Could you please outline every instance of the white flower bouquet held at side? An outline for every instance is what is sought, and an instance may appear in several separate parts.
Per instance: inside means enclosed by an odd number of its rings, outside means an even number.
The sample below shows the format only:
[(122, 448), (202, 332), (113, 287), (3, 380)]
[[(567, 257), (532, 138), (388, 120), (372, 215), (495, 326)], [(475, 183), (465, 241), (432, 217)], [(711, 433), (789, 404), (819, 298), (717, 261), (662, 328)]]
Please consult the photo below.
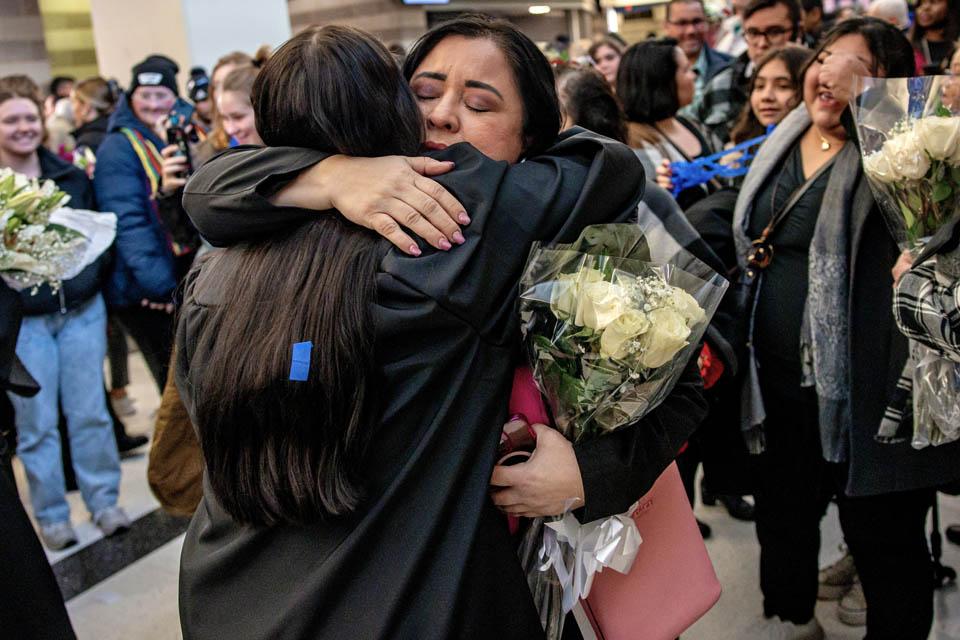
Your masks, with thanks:
[[(635, 424), (666, 399), (697, 349), (701, 339), (727, 287), (727, 281), (681, 249), (665, 262), (654, 262), (646, 237), (636, 223), (588, 226), (576, 243), (568, 245), (534, 245), (521, 280), (520, 312), (524, 346), (537, 384), (544, 397), (557, 429), (572, 442), (601, 437), (611, 431)], [(629, 513), (582, 524), (569, 511), (553, 519), (535, 519), (521, 542), (520, 553), (548, 638), (557, 638), (562, 631), (563, 616), (590, 591), (594, 576), (604, 568), (629, 573), (642, 539)]]
[(960, 208), (960, 112), (954, 111), (942, 100), (950, 78), (939, 76), (908, 78), (861, 78), (859, 96), (851, 104), (862, 153), (864, 170), (888, 226), (902, 248), (917, 251), (923, 243)]

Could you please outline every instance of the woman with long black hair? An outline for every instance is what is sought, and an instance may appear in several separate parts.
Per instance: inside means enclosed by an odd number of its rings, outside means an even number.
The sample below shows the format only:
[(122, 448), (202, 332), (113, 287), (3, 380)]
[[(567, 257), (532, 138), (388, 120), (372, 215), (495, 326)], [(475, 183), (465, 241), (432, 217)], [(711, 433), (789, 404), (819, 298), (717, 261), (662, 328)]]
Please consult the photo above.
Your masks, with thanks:
[[(222, 245), (251, 234), (260, 240), (213, 255), (192, 278), (178, 333), (178, 382), (196, 423), (206, 464), (204, 496), (185, 541), (181, 578), (181, 614), (185, 638), (242, 637), (532, 638), (543, 634), (505, 523), (488, 497), (490, 476), (517, 354), (516, 286), (531, 240), (571, 240), (586, 223), (631, 219), (642, 191), (642, 171), (628, 148), (582, 131), (556, 138), (560, 118), (549, 67), (531, 43), (500, 23), (467, 22), (484, 37), (432, 32), (411, 54), (413, 94), (382, 46), (355, 31), (332, 27), (308, 29), (283, 46), (264, 68), (253, 91), (258, 130), (268, 149), (239, 149), (204, 166), (187, 186), (185, 204), (206, 237)], [(340, 152), (360, 156), (416, 153), (424, 139), (416, 98), (427, 115), (426, 136), (457, 169), (438, 179), (465, 204), (472, 220), (455, 252), (418, 244), (412, 258), (330, 212), (318, 213), (281, 205), (299, 180)], [(637, 426), (577, 450), (555, 433), (537, 444), (550, 469), (548, 492), (534, 482), (523, 488), (543, 513), (558, 513), (565, 498), (580, 494), (587, 520), (624, 510), (653, 483), (703, 412), (695, 367), (660, 408)], [(526, 101), (512, 75), (528, 59), (536, 66), (526, 79), (546, 79), (534, 99), (553, 97), (555, 120), (525, 119)], [(494, 158), (527, 161), (514, 165), (493, 160), (455, 139), (466, 127), (458, 112), (482, 108), (491, 115), (468, 124), (503, 134), (484, 145)], [(492, 65), (464, 69), (463, 60)], [(366, 220), (394, 239), (394, 231)]]

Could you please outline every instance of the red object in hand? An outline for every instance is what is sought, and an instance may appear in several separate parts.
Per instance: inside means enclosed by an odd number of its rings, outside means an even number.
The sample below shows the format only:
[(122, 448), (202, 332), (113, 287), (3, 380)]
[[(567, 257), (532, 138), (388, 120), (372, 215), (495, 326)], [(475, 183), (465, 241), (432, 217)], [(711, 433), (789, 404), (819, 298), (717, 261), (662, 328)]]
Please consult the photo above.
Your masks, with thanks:
[(724, 373), (725, 368), (722, 361), (713, 354), (708, 343), (705, 342), (698, 360), (701, 375), (703, 379), (705, 389), (709, 389), (714, 386)]
[[(501, 452), (506, 449), (515, 453), (533, 451), (536, 445), (536, 435), (530, 424), (550, 424), (541, 394), (533, 378), (532, 371), (528, 366), (520, 366), (515, 370), (509, 405), (509, 410), (513, 416), (502, 433), (500, 447)], [(519, 529), (519, 518), (507, 515), (510, 534), (516, 534)], [(527, 453), (521, 453), (517, 458), (530, 455)], [(511, 460), (512, 464), (523, 460)], [(512, 454), (506, 454), (512, 458)]]

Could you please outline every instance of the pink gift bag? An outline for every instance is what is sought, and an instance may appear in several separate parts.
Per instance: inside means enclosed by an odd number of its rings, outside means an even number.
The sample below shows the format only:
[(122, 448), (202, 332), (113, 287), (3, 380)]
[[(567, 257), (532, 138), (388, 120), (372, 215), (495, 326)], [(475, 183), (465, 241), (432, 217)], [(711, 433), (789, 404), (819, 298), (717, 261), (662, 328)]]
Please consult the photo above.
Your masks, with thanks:
[[(718, 602), (721, 588), (694, 517), (675, 462), (663, 472), (649, 492), (642, 497), (633, 515), (643, 540), (632, 570), (625, 575), (608, 568), (595, 577), (590, 594), (581, 604), (599, 640), (675, 640)], [(529, 367), (519, 367), (515, 371), (510, 403), (510, 413), (522, 414), (531, 422), (547, 423), (547, 413)]]
[(626, 575), (607, 569), (595, 577), (590, 594), (581, 604), (599, 640), (674, 640), (711, 609), (720, 597), (721, 588), (692, 512), (677, 466), (674, 462), (663, 472), (649, 492), (642, 497), (633, 515), (643, 540), (632, 570)]

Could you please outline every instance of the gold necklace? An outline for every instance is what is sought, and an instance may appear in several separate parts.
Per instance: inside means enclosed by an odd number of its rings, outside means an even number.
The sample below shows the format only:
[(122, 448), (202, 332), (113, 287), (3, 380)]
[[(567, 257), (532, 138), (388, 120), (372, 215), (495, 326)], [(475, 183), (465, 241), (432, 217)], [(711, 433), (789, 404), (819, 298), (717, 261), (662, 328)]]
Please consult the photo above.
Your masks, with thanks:
[(821, 142), (820, 147), (822, 151), (828, 151), (831, 149), (831, 145), (829, 141), (825, 137), (818, 133)]

